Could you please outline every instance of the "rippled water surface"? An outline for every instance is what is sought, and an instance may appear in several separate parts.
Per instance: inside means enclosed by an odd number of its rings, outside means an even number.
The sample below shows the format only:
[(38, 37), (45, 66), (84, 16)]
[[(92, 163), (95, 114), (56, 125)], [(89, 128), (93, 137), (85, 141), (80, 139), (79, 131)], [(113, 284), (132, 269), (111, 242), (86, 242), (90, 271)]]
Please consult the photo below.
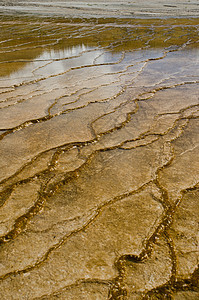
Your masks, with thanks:
[(2, 16), (0, 28), (0, 222), (0, 291), (1, 299), (153, 299), (199, 299), (198, 273), (199, 173), (199, 129), (199, 64), (198, 19), (141, 20), (119, 19), (79, 19), (12, 17)]

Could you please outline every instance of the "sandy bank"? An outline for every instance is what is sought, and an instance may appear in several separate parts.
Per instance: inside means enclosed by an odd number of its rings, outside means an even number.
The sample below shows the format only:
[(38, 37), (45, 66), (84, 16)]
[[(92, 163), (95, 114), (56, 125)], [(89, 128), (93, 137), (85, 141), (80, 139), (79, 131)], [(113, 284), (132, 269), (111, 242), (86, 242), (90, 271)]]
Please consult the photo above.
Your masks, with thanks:
[(199, 1), (195, 0), (184, 1), (182, 0), (154, 0), (150, 1), (144, 0), (135, 1), (123, 0), (91, 0), (93, 1), (83, 0), (80, 1), (76, 0), (71, 1), (67, 0), (47, 0), (43, 1), (39, 0), (12, 0), (8, 1), (4, 0), (0, 0), (0, 12), (4, 14), (22, 13), (29, 14), (50, 15), (54, 15), (70, 17), (86, 17), (84, 18), (93, 17), (143, 17), (151, 18), (166, 17), (199, 17)]

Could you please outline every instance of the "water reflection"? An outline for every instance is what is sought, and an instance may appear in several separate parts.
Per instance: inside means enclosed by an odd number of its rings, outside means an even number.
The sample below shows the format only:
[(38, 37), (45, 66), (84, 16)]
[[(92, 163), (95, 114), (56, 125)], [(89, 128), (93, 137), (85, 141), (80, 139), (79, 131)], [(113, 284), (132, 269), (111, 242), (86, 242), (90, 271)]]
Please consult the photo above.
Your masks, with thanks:
[(37, 60), (60, 60), (66, 58), (68, 58), (76, 56), (85, 51), (91, 50), (92, 48), (83, 44), (75, 46), (73, 46), (68, 48), (57, 50), (51, 49), (48, 51), (44, 51), (40, 56), (35, 59)]
[(8, 18), (2, 16), (0, 54), (1, 69), (0, 70), (0, 77), (5, 76), (17, 71), (24, 67), (28, 62), (33, 63), (35, 68), (39, 67), (39, 60), (43, 65), (46, 61), (57, 60), (62, 60), (71, 57), (79, 56), (84, 52), (90, 51), (90, 56), (94, 57), (92, 50), (96, 51), (96, 58), (98, 62), (107, 60), (97, 59), (97, 55), (112, 53), (125, 52), (137, 50), (146, 50), (153, 49), (153, 51), (174, 51), (181, 47), (192, 48), (198, 48), (198, 35), (196, 23), (194, 19), (187, 24), (185, 20), (176, 20), (172, 26), (170, 20), (159, 21), (155, 20), (140, 20), (128, 21), (126, 25), (121, 21), (103, 25), (102, 21), (98, 20), (98, 24), (90, 23), (81, 24), (71, 23), (67, 23), (67, 20), (58, 22), (53, 21), (50, 24), (49, 20), (40, 23), (36, 20), (31, 22), (28, 18), (20, 19), (16, 19), (14, 23)]
[(58, 72), (65, 72), (64, 65), (64, 61), (70, 58), (77, 57), (81, 56), (85, 51), (91, 51), (92, 49), (91, 47), (87, 47), (83, 44), (79, 45), (63, 49), (59, 49), (55, 50), (55, 49), (44, 50), (40, 55), (36, 57), (26, 61), (26, 59), (15, 62), (10, 61), (5, 63), (2, 62), (1, 65), (0, 77), (4, 77), (8, 72), (8, 79), (15, 78), (21, 78), (25, 77), (30, 79), (33, 75), (33, 77), (40, 72), (41, 74), (45, 69), (47, 65), (50, 73)]

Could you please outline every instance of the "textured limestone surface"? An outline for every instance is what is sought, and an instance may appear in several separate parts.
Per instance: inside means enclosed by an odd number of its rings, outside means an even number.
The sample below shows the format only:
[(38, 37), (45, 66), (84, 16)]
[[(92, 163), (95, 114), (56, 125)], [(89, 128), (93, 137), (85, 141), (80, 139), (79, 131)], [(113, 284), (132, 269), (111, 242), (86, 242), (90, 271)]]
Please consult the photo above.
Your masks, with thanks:
[(198, 299), (199, 295), (199, 293), (197, 292), (193, 292), (187, 291), (189, 292), (179, 292), (174, 295), (173, 299), (176, 300), (184, 300), (188, 299), (186, 300), (190, 299), (191, 300)]
[[(10, 16), (5, 14), (1, 17), (0, 32), (0, 299), (5, 300), (57, 299), (84, 300), (198, 299), (199, 295), (199, 120), (199, 68), (198, 19), (160, 19), (100, 18), (94, 19), (27, 16)], [(87, 2), (74, 0), (73, 5), (68, 1), (60, 1), (56, 13), (67, 5), (72, 9), (80, 8), (80, 16)], [(5, 10), (25, 8), (22, 1), (11, 2), (0, 1)], [(166, 10), (182, 2), (175, 1), (164, 6), (162, 1), (156, 1), (158, 12), (160, 6)], [(129, 14), (130, 3), (124, 0), (122, 13)], [(27, 8), (37, 7), (38, 1), (27, 1)], [(100, 11), (101, 1), (92, 1), (91, 5)], [(115, 15), (122, 1), (114, 1)], [(40, 3), (43, 10), (48, 1)], [(111, 13), (109, 3), (106, 14)], [(49, 10), (56, 5), (52, 1)], [(190, 1), (193, 6), (198, 3)]]

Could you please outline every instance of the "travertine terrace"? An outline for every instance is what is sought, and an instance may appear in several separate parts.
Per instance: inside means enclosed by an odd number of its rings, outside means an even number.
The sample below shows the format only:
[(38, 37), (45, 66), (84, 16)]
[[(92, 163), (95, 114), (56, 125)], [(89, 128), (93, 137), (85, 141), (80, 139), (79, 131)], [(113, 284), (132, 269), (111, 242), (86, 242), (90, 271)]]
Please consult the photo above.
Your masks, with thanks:
[(147, 19), (101, 18), (95, 19), (25, 16), (11, 16), (3, 14), (1, 18), (0, 39), (0, 216), (0, 300), (45, 299), (99, 300), (106, 299), (116, 300), (167, 299), (199, 299), (199, 273), (198, 268), (199, 246), (199, 94), (199, 64), (198, 19)]

